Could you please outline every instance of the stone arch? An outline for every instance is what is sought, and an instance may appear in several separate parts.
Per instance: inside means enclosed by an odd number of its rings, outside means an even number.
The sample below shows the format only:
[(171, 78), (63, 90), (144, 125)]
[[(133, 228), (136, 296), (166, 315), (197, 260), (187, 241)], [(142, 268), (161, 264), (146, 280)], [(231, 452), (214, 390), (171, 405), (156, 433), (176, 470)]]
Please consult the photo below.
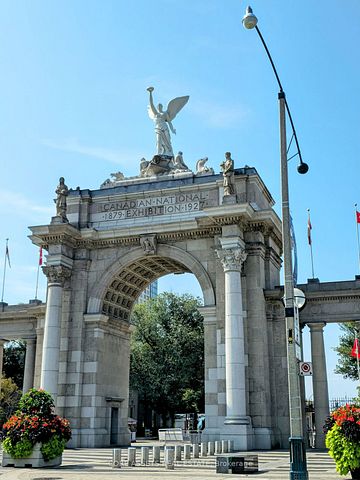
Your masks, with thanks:
[(200, 284), (203, 294), (204, 306), (215, 306), (215, 292), (210, 278), (207, 272), (200, 262), (191, 254), (177, 247), (158, 243), (156, 255), (144, 255), (143, 249), (139, 247), (124, 255), (107, 270), (90, 292), (88, 304), (87, 313), (104, 313), (112, 317), (124, 320), (128, 320), (133, 304), (146, 286), (158, 278), (167, 274), (188, 272), (194, 274)]

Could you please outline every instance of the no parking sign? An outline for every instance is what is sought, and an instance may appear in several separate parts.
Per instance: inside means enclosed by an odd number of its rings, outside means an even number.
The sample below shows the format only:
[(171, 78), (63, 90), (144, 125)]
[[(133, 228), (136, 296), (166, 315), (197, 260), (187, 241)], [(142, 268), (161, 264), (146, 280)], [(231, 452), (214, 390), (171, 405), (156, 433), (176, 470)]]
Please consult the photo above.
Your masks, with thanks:
[(312, 363), (310, 362), (299, 362), (299, 371), (300, 375), (304, 376), (308, 376), (313, 374), (312, 369)]

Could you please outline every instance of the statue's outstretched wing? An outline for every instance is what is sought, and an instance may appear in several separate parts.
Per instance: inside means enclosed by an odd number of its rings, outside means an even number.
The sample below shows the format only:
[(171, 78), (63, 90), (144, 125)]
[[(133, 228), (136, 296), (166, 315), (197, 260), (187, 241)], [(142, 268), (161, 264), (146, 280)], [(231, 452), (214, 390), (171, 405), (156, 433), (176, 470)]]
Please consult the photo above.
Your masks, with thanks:
[(188, 101), (189, 100), (189, 96), (181, 96), (183, 97), (178, 97), (170, 101), (168, 105), (167, 110), (168, 116), (171, 122), (174, 118), (175, 118), (177, 114), (185, 105)]
[(154, 120), (155, 118), (155, 116), (150, 105), (149, 104), (147, 108), (148, 110), (148, 114), (151, 120)]

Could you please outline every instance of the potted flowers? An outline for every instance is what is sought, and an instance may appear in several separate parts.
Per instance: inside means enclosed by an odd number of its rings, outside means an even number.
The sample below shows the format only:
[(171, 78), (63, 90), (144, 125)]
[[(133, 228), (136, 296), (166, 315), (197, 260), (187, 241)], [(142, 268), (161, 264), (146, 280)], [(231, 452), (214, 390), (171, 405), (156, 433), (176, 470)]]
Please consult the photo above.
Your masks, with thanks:
[(62, 458), (61, 456), (67, 442), (71, 437), (71, 432), (68, 421), (53, 413), (54, 403), (50, 394), (43, 390), (32, 389), (20, 398), (19, 408), (15, 413), (3, 426), (1, 434), (1, 438), (3, 449), (3, 466), (30, 466), (34, 467), (53, 466), (60, 465)]
[(341, 475), (345, 475), (350, 471), (353, 479), (360, 480), (360, 406), (346, 404), (333, 412), (326, 422), (324, 428), (326, 435), (326, 446), (329, 450), (329, 454), (335, 461), (336, 465), (336, 469)]

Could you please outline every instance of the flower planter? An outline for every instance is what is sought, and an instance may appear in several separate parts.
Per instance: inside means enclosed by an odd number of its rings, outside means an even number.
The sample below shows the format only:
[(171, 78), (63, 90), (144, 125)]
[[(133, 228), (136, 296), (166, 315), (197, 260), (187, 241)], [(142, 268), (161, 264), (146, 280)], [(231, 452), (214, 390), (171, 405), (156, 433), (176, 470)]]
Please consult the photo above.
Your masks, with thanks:
[(50, 460), (46, 460), (44, 459), (40, 449), (42, 444), (36, 443), (30, 456), (25, 458), (13, 458), (7, 453), (3, 450), (2, 467), (30, 467), (34, 468), (53, 467), (60, 465), (62, 461), (62, 456), (59, 456), (54, 459)]

